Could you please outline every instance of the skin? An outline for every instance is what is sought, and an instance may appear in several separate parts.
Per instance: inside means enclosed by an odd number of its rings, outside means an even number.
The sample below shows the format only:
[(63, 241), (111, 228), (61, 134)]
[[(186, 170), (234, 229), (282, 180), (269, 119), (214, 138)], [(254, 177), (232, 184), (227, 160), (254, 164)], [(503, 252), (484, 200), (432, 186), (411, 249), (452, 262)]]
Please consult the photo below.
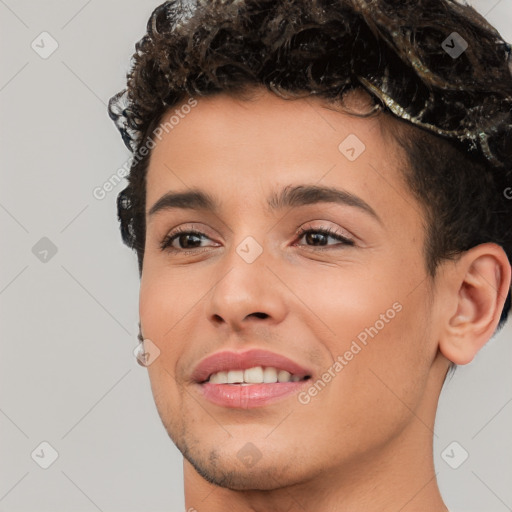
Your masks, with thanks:
[[(314, 97), (288, 101), (262, 90), (249, 101), (224, 94), (199, 99), (196, 107), (155, 144), (147, 176), (147, 234), (140, 292), (141, 333), (158, 347), (161, 355), (147, 367), (158, 413), (171, 439), (183, 453), (186, 510), (209, 511), (272, 512), (299, 511), (381, 512), (446, 511), (436, 480), (433, 462), (433, 429), (438, 399), (450, 363), (467, 364), (495, 331), (510, 283), (510, 265), (502, 247), (491, 243), (479, 245), (452, 261), (442, 263), (434, 280), (427, 275), (423, 253), (425, 212), (406, 187), (400, 169), (405, 159), (389, 132), (393, 122), (379, 117), (363, 119), (350, 116)], [(315, 380), (325, 373), (365, 328), (372, 326), (397, 302), (402, 308), (307, 405), (295, 395), (258, 409), (229, 409), (207, 402), (196, 390), (190, 374), (201, 359), (217, 351), (262, 348), (282, 354), (312, 370)], [(374, 209), (381, 221), (353, 206), (325, 202), (273, 211), (266, 209), (267, 196), (285, 187), (300, 184), (333, 186), (359, 196)], [(149, 215), (149, 210), (165, 193), (184, 191), (198, 187), (220, 200), (218, 212), (173, 208)], [(176, 238), (172, 246), (183, 253), (161, 251), (159, 243), (179, 226), (199, 230), (205, 236)], [(355, 134), (367, 147), (355, 161), (349, 161), (337, 147), (350, 134)], [(296, 235), (298, 228), (330, 227), (355, 241), (348, 246), (331, 237)], [(250, 265), (235, 250), (250, 235), (264, 250)], [(250, 441), (262, 457), (251, 467), (244, 465), (236, 454)], [(364, 95), (352, 95), (353, 107), (364, 105)]]

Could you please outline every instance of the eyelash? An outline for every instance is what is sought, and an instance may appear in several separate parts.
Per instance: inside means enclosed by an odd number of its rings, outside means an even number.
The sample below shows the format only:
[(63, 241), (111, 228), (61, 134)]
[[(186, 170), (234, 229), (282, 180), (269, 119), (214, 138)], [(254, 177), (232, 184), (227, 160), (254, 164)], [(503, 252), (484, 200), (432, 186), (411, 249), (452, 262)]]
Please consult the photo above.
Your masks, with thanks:
[[(179, 236), (184, 234), (191, 235), (195, 235), (199, 237), (204, 237), (209, 238), (203, 233), (194, 229), (178, 228), (166, 236), (165, 236), (160, 245), (160, 250), (175, 253), (187, 254), (205, 252), (211, 248), (207, 248), (183, 249), (177, 249), (171, 246), (172, 242)], [(341, 235), (335, 230), (325, 227), (320, 227), (318, 228), (300, 228), (296, 233), (297, 238), (301, 238), (306, 234), (313, 233), (317, 233), (334, 238), (344, 245), (351, 246), (355, 245), (354, 241), (346, 237)], [(315, 249), (324, 249), (324, 246), (305, 246), (308, 247), (312, 247)], [(202, 252), (201, 249), (205, 249)]]
[[(178, 228), (166, 236), (165, 236), (160, 245), (161, 251), (167, 251), (173, 253), (179, 252), (183, 254), (202, 252), (205, 252), (200, 250), (201, 248), (192, 249), (188, 250), (184, 249), (178, 249), (171, 247), (172, 242), (179, 236), (183, 234), (193, 235), (197, 235), (199, 237), (203, 237), (207, 235), (199, 231), (192, 229)], [(210, 248), (202, 248), (207, 250)]]
[[(326, 227), (321, 226), (317, 228), (301, 228), (296, 232), (296, 236), (300, 238), (306, 234), (313, 233), (319, 233), (324, 235), (329, 236), (337, 240), (343, 244), (343, 245), (354, 246), (354, 241), (340, 234), (336, 230)], [(308, 246), (314, 248), (316, 246)], [(320, 248), (324, 248), (321, 245)]]

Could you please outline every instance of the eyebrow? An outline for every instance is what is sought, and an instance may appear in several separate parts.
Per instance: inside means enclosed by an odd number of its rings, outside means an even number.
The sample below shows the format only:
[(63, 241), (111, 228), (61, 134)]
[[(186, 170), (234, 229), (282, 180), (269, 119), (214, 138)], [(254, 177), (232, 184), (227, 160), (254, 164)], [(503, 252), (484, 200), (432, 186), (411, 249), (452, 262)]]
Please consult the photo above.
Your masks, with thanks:
[[(373, 217), (382, 225), (382, 220), (371, 206), (358, 196), (348, 191), (326, 186), (306, 185), (298, 185), (294, 186), (287, 186), (277, 193), (272, 194), (267, 200), (267, 204), (270, 211), (275, 211), (287, 208), (323, 203), (334, 203), (357, 208)], [(195, 188), (184, 192), (168, 192), (158, 199), (148, 212), (148, 216), (152, 216), (158, 212), (173, 209), (190, 209), (210, 211), (218, 213), (220, 209), (220, 202), (208, 193), (200, 189)]]

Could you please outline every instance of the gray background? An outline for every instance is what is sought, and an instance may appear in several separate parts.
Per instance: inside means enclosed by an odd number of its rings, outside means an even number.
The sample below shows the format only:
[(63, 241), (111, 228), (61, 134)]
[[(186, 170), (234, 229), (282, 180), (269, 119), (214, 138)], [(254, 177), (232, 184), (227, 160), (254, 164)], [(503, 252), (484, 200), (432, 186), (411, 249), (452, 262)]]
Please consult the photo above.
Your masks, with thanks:
[[(0, 214), (2, 256), (0, 268), (1, 343), (0, 374), (0, 512), (35, 511), (182, 511), (184, 507), (181, 456), (167, 436), (155, 409), (146, 370), (137, 365), (132, 351), (137, 344), (138, 276), (135, 254), (122, 245), (116, 219), (115, 199), (125, 180), (102, 200), (93, 197), (93, 188), (103, 185), (130, 157), (106, 112), (107, 99), (123, 87), (135, 42), (143, 35), (148, 17), (158, 2), (143, 0), (31, 0), (0, 0), (0, 142)], [(504, 512), (512, 509), (512, 328), (510, 324), (468, 365), (460, 368), (443, 389), (435, 432), (435, 463), (442, 495), (452, 511)], [(512, 0), (473, 1), (473, 5), (494, 24), (508, 41), (512, 41)], [(41, 52), (51, 48), (48, 36), (38, 36), (46, 30), (60, 46), (45, 60), (30, 46), (35, 39)], [(39, 446), (45, 440), (59, 453), (55, 462), (45, 470), (38, 465), (49, 460), (50, 449)], [(458, 469), (450, 468), (461, 460), (464, 448), (470, 456)], [(49, 244), (47, 237), (58, 251), (54, 254)]]

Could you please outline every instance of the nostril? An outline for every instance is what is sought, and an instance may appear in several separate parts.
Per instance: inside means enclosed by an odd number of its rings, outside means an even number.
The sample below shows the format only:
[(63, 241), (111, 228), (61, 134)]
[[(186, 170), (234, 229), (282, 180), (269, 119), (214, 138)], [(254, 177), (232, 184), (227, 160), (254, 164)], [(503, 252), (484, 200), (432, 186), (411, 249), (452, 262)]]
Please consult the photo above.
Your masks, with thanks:
[(268, 315), (266, 313), (256, 312), (257, 313), (253, 313), (252, 315), (257, 316), (259, 318), (266, 318)]

